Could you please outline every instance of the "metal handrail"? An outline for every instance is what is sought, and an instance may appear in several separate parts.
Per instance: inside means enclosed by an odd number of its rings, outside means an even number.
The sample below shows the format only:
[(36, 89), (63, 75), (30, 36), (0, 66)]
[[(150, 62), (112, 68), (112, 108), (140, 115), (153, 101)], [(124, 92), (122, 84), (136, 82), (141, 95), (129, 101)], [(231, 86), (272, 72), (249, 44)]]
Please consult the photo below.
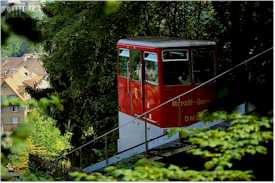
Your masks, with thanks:
[(63, 155), (56, 159), (58, 160), (81, 149), (86, 146), (100, 139), (117, 130), (122, 128), (135, 121), (158, 109), (167, 104), (196, 90), (204, 86), (221, 77), (231, 72), (237, 68), (248, 63), (258, 57), (272, 50), (274, 48), (272, 47), (268, 49), (267, 49), (264, 51), (254, 56), (253, 56), (237, 65), (221, 73), (210, 79), (191, 89), (166, 101), (155, 107), (154, 107), (147, 111), (142, 114), (136, 116), (135, 119), (130, 120), (126, 123), (115, 128), (109, 131), (82, 145), (70, 151), (64, 155)]

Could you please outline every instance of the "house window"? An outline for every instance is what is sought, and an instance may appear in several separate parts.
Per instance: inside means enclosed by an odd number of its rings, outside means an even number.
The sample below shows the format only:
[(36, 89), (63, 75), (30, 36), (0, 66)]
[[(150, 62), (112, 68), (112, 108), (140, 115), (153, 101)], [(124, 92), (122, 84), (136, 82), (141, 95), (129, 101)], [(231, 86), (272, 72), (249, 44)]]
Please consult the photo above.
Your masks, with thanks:
[(11, 99), (16, 98), (16, 95), (10, 95), (9, 94), (8, 99)]
[(127, 49), (119, 49), (119, 74), (120, 76), (124, 76), (127, 77), (127, 66), (129, 59), (129, 50)]
[(158, 82), (158, 68), (157, 59), (157, 55), (156, 53), (146, 52), (144, 54), (145, 71), (145, 81), (150, 83), (153, 84), (157, 84)]
[(10, 111), (17, 112), (19, 111), (19, 106), (13, 105), (8, 107), (10, 108)]
[(17, 124), (19, 120), (18, 117), (14, 116), (11, 118), (11, 122), (14, 124)]

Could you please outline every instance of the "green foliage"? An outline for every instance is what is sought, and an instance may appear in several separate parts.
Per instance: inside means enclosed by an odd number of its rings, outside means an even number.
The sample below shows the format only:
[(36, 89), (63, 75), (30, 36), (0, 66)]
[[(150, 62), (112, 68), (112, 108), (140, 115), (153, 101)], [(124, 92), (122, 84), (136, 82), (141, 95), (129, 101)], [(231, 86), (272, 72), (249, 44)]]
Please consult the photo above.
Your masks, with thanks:
[(49, 117), (43, 116), (37, 112), (33, 111), (26, 120), (26, 123), (30, 123), (32, 127), (32, 133), (30, 134), (30, 138), (33, 144), (34, 144), (46, 150), (47, 154), (44, 156), (37, 154), (41, 157), (48, 159), (53, 159), (64, 152), (64, 150), (69, 149), (71, 148), (70, 141), (71, 134), (66, 134), (62, 136), (59, 129), (55, 127), (55, 121)]
[(37, 22), (38, 20), (34, 18), (29, 14), (18, 9), (12, 11), (4, 10), (1, 14), (1, 19), (3, 23), (2, 25), (1, 23), (1, 32), (3, 32), (5, 36), (6, 37), (1, 37), (1, 44), (6, 44), (6, 42), (9, 37), (10, 36), (14, 34), (20, 36), (22, 36), (26, 38), (32, 42), (41, 42), (42, 37), (41, 33), (38, 29), (38, 24)]
[(182, 138), (187, 137), (191, 130), (185, 130), (181, 128), (173, 128), (169, 130), (168, 130), (166, 134), (168, 137), (172, 137), (174, 135), (178, 132), (180, 137)]
[(37, 53), (42, 54), (42, 48), (40, 43), (39, 45), (40, 39), (40, 33), (37, 29), (38, 24), (37, 20), (42, 18), (43, 15), (41, 11), (27, 11), (29, 12), (14, 11), (10, 12), (4, 11), (1, 14), (1, 33), (1, 58), (10, 57), (19, 57), (26, 53)]
[(191, 143), (198, 146), (199, 148), (190, 151), (191, 153), (205, 157), (212, 158), (205, 163), (205, 168), (209, 170), (212, 169), (218, 170), (222, 170), (226, 168), (231, 168), (233, 159), (240, 160), (244, 156), (248, 154), (252, 154), (253, 155), (257, 153), (266, 154), (267, 150), (264, 144), (273, 139), (272, 126), (272, 120), (265, 117), (259, 117), (251, 115), (242, 115), (235, 113), (226, 116), (224, 112), (220, 113), (217, 112), (210, 115), (210, 118), (221, 118), (231, 122), (231, 126), (225, 130), (220, 129), (210, 130), (205, 132), (197, 133), (193, 134), (189, 139)]
[(41, 172), (33, 172), (27, 171), (23, 173), (23, 174), (16, 178), (16, 181), (54, 181), (54, 178), (46, 174), (41, 174)]
[[(1, 165), (3, 169), (2, 175), (7, 175), (7, 166), (12, 167), (14, 171), (19, 172), (25, 172), (21, 180), (27, 180), (24, 178), (29, 178), (32, 180), (43, 180), (48, 178), (39, 177), (35, 177), (35, 173), (26, 172), (29, 168), (30, 161), (29, 156), (32, 155), (36, 156), (43, 160), (52, 160), (59, 156), (67, 150), (71, 148), (70, 142), (71, 134), (69, 133), (62, 135), (59, 129), (55, 125), (55, 121), (51, 118), (46, 115), (48, 107), (53, 108), (57, 108), (62, 109), (62, 105), (57, 97), (51, 96), (49, 100), (44, 98), (38, 101), (32, 99), (28, 101), (22, 101), (16, 98), (12, 99), (3, 99), (2, 108), (10, 105), (19, 105), (30, 109), (26, 118), (10, 135), (6, 135), (5, 138), (2, 138), (1, 146), (4, 150), (1, 154), (1, 159), (3, 163)], [(8, 176), (5, 178), (8, 179)]]
[[(26, 141), (29, 136), (30, 131), (31, 127), (30, 125), (25, 123), (21, 123), (10, 135), (1, 135), (1, 176), (3, 180), (9, 180), (10, 178), (8, 175), (8, 169), (7, 169), (10, 162), (10, 158), (15, 163), (21, 162), (26, 160), (26, 156), (25, 155), (24, 157), (24, 153), (27, 149), (27, 145)], [(19, 168), (27, 166), (26, 165), (25, 163), (22, 164), (18, 166), (21, 167)], [(19, 155), (23, 155), (23, 156), (19, 156)]]
[(105, 167), (104, 174), (96, 172), (89, 175), (85, 173), (78, 172), (74, 172), (70, 174), (77, 181), (215, 181), (219, 180), (221, 181), (228, 180), (232, 181), (237, 180), (251, 180), (252, 178), (249, 171), (228, 170), (222, 171), (202, 171), (188, 170), (184, 170), (179, 167), (174, 165), (169, 165), (167, 168), (163, 163), (157, 162), (143, 158), (143, 159), (138, 160), (132, 168), (118, 168), (113, 166)]
[(25, 54), (25, 53), (36, 52), (36, 46), (35, 46), (31, 43), (24, 39), (14, 35), (10, 37), (9, 38), (6, 44), (1, 47), (1, 54), (2, 58), (11, 57), (19, 57)]
[(116, 0), (109, 0), (105, 2), (105, 7), (104, 11), (106, 15), (112, 14), (113, 13), (117, 11), (118, 11), (121, 2)]
[(252, 170), (238, 170), (232, 169), (235, 162), (234, 160), (240, 161), (245, 155), (266, 154), (268, 149), (264, 145), (273, 139), (272, 132), (272, 120), (265, 117), (259, 117), (252, 115), (241, 115), (237, 113), (229, 114), (222, 112), (215, 112), (210, 114), (206, 113), (200, 114), (203, 119), (212, 121), (219, 120), (231, 121), (230, 127), (223, 129), (199, 130), (194, 129), (188, 130), (184, 130), (180, 128), (175, 128), (169, 131), (167, 135), (171, 136), (178, 132), (192, 144), (196, 147), (187, 152), (203, 158), (207, 161), (204, 163), (205, 170), (193, 170), (189, 168), (183, 168), (173, 165), (165, 166), (165, 164), (144, 158), (138, 159), (133, 166), (110, 166), (106, 168), (103, 173), (97, 173), (88, 174), (77, 172), (69, 174), (78, 181), (161, 181), (169, 181), (173, 180), (182, 181), (222, 181), (251, 180), (254, 178)]
[[(220, 112), (216, 112), (209, 114), (205, 112), (200, 114), (200, 118), (205, 121), (210, 121), (219, 120), (230, 121), (230, 127), (223, 129), (215, 129), (203, 131), (193, 129), (193, 133), (189, 133), (188, 141), (197, 147), (188, 151), (194, 155), (197, 155), (208, 159), (204, 165), (206, 170), (212, 170), (221, 172), (226, 169), (231, 168), (233, 164), (233, 160), (241, 160), (245, 155), (249, 154), (254, 155), (258, 153), (261, 154), (267, 154), (267, 149), (264, 145), (273, 139), (272, 126), (272, 120), (266, 117), (259, 117), (252, 115), (242, 115), (238, 113), (228, 114), (222, 111)], [(170, 136), (177, 132), (181, 133), (182, 132), (186, 133), (186, 130), (178, 128), (170, 131)]]

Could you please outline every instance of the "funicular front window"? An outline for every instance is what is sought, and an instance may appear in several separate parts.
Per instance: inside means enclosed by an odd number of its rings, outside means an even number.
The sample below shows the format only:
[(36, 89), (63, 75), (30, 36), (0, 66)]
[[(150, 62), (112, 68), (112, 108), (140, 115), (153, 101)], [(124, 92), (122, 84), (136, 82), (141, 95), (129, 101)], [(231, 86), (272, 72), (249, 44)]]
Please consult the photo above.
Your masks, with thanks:
[(189, 55), (188, 50), (184, 49), (173, 49), (171, 50), (164, 50), (163, 53), (163, 58), (164, 76), (163, 74), (164, 80), (164, 84), (167, 85), (176, 85), (189, 84), (191, 81), (191, 76), (190, 72), (191, 68), (189, 59)]
[(205, 81), (213, 77), (214, 73), (213, 53), (213, 52), (214, 51), (208, 48), (199, 48), (197, 49), (192, 50), (193, 60), (193, 68), (194, 82), (196, 83), (200, 83)]
[(119, 49), (119, 74), (120, 76), (124, 76), (127, 77), (127, 64), (129, 60), (129, 50), (127, 49)]
[(145, 52), (144, 55), (145, 71), (145, 81), (150, 83), (153, 84), (157, 84), (158, 82), (158, 69), (157, 58), (157, 54), (155, 53), (149, 52)]

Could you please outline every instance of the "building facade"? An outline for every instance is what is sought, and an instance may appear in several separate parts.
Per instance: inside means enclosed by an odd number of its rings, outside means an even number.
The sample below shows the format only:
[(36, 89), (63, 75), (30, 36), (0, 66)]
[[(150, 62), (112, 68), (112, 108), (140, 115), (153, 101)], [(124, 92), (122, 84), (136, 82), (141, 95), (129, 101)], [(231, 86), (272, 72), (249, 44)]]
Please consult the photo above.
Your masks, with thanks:
[(39, 0), (1, 0), (1, 13), (6, 10), (10, 12), (11, 11), (17, 11), (19, 10), (24, 12), (29, 11), (33, 11), (38, 12), (36, 11), (41, 11), (41, 1)]
[[(47, 74), (44, 69), (42, 64), (36, 56), (30, 54), (26, 54), (22, 57), (8, 58), (2, 62), (1, 67), (1, 102), (6, 98), (17, 98), (23, 101), (30, 99), (31, 97), (26, 91), (26, 87), (30, 87), (34, 89), (43, 89), (49, 87), (49, 83), (47, 80)], [(1, 128), (2, 132), (11, 132), (15, 128), (16, 128), (18, 124), (24, 120), (29, 110), (20, 106), (12, 105), (7, 107), (1, 107)]]

